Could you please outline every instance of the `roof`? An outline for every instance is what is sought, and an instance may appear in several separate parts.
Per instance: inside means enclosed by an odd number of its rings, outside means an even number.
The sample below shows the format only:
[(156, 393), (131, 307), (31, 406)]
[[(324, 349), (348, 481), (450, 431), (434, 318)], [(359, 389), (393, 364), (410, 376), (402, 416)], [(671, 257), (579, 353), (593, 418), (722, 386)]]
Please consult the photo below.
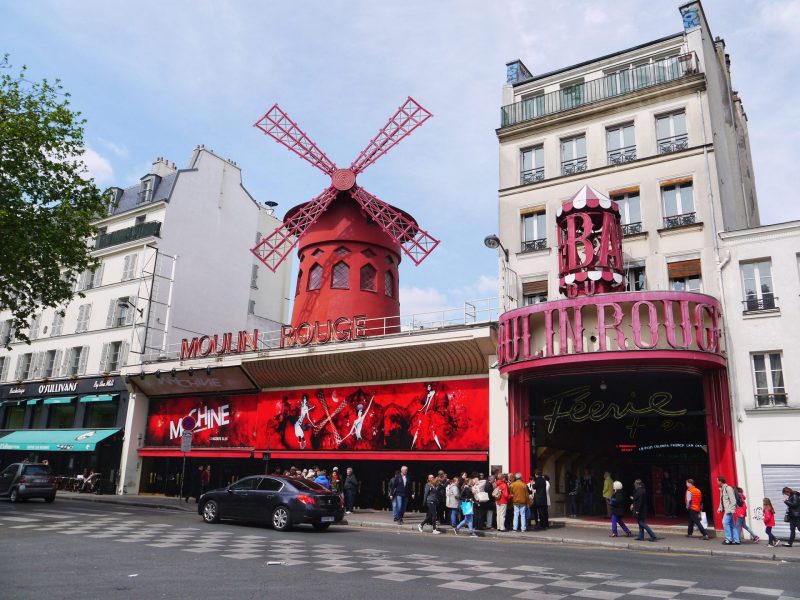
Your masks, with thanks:
[(146, 204), (150, 204), (161, 201), (168, 201), (173, 189), (178, 176), (179, 172), (175, 172), (164, 177), (155, 176), (155, 188), (150, 200), (145, 203), (140, 203), (138, 198), (142, 183), (140, 183), (125, 189), (115, 207), (110, 211), (109, 216), (116, 215), (138, 208)]

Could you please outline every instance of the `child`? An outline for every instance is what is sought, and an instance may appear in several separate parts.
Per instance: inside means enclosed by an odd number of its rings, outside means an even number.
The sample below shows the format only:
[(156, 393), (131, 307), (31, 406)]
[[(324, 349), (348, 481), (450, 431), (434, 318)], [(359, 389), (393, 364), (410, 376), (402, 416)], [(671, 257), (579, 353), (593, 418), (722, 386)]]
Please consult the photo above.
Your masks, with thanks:
[(770, 499), (768, 498), (763, 498), (763, 520), (768, 538), (768, 545), (774, 547), (778, 546), (778, 540), (772, 533), (772, 529), (775, 524), (775, 512)]
[(752, 542), (758, 543), (760, 538), (755, 534), (745, 522), (747, 511), (746, 497), (742, 488), (738, 486), (736, 489), (742, 499), (742, 506), (736, 508), (734, 515), (735, 522), (734, 526), (738, 528), (740, 540), (742, 535), (742, 529), (746, 530), (750, 534)]

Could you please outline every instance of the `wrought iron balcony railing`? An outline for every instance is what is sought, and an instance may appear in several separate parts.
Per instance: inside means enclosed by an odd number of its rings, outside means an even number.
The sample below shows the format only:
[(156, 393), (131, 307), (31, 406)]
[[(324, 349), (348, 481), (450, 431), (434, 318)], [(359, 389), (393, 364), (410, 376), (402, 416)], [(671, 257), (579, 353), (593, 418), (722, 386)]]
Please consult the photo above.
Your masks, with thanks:
[(664, 217), (664, 228), (666, 229), (675, 228), (683, 226), (695, 224), (696, 222), (696, 213), (692, 212), (678, 215)]
[(699, 72), (697, 59), (694, 52), (607, 74), (600, 78), (564, 88), (556, 91), (530, 97), (501, 108), (501, 128), (528, 121), (532, 121), (546, 116), (580, 107), (684, 78)]
[(536, 251), (546, 249), (547, 247), (547, 241), (545, 237), (540, 239), (533, 240), (527, 241), (523, 241), (521, 247), (521, 252), (523, 253)]
[(581, 172), (586, 171), (587, 167), (587, 161), (586, 157), (580, 158), (562, 162), (562, 167), (561, 169), (562, 175), (570, 175)]
[(776, 393), (772, 394), (755, 394), (755, 402), (756, 408), (775, 406), (782, 407), (788, 405), (788, 395), (785, 393)]
[(629, 236), (639, 234), (643, 232), (643, 227), (641, 222), (634, 223), (622, 224), (622, 230), (623, 236)]
[(540, 181), (544, 180), (544, 167), (540, 167), (535, 169), (527, 170), (521, 172), (521, 185), (531, 184)]
[(658, 154), (667, 154), (685, 150), (689, 147), (687, 134), (681, 134), (683, 135), (674, 136), (657, 140)]
[(147, 221), (127, 228), (99, 235), (95, 243), (95, 250), (101, 249), (125, 243), (152, 236), (160, 236), (161, 221)]
[(608, 165), (616, 165), (631, 161), (636, 160), (637, 156), (636, 151), (636, 145), (608, 151)]
[(764, 293), (761, 298), (754, 297), (748, 298), (742, 301), (744, 312), (753, 312), (773, 310), (778, 308), (777, 301), (779, 299), (770, 293)]

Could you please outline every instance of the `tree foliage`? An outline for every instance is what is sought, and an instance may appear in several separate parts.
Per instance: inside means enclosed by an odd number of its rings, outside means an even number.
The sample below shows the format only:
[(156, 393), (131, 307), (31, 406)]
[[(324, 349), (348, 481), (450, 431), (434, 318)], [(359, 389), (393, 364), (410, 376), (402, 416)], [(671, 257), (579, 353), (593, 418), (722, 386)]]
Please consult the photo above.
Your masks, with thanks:
[(88, 250), (88, 241), (97, 232), (92, 222), (107, 215), (110, 202), (90, 178), (81, 158), (84, 152), (84, 119), (70, 107), (69, 94), (64, 92), (59, 80), (52, 84), (45, 80), (34, 82), (27, 80), (25, 66), (16, 74), (5, 55), (0, 65), (0, 311), (11, 310), (16, 339), (28, 341), (27, 328), (29, 319), (46, 307), (63, 307), (73, 296), (74, 283), (82, 272), (96, 265)]

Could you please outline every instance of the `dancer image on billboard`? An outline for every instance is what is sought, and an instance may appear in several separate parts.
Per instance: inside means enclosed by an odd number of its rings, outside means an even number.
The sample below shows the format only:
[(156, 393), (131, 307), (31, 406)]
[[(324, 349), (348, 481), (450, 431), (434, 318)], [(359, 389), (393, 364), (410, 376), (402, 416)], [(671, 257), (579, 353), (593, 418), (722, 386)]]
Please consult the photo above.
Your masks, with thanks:
[(314, 423), (309, 414), (314, 407), (310, 406), (307, 395), (303, 393), (301, 404), (299, 417), (294, 426), (294, 431), (298, 441), (300, 449), (305, 449), (307, 444), (305, 433), (305, 421), (307, 420), (310, 426), (314, 427)]
[(370, 400), (365, 410), (363, 404), (358, 404), (356, 408), (357, 413), (357, 417), (353, 423), (350, 430), (347, 435), (342, 438), (340, 444), (352, 435), (355, 434), (356, 440), (361, 442), (362, 438), (362, 427), (364, 422), (370, 411), (374, 398), (374, 394), (370, 399)]
[(447, 427), (447, 418), (438, 412), (434, 402), (436, 395), (436, 391), (430, 383), (427, 386), (427, 392), (425, 397), (421, 401), (421, 406), (416, 412), (412, 418), (412, 426), (415, 426), (411, 447), (412, 451), (418, 443), (420, 447), (428, 446), (432, 441), (440, 451), (442, 448), (442, 443), (439, 436)]

